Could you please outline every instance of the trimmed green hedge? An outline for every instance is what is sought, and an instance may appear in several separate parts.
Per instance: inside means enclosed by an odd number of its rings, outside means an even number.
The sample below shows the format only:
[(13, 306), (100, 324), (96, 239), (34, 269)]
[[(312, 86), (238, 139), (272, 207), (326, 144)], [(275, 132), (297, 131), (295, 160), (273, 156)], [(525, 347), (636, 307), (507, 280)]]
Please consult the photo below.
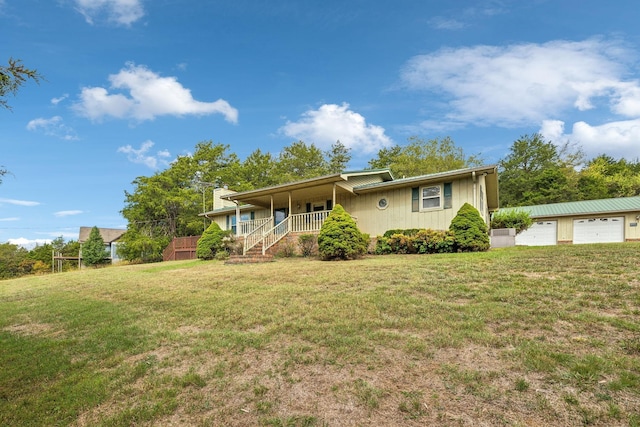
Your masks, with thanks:
[[(450, 253), (455, 251), (455, 240), (452, 232), (443, 230), (419, 229), (410, 229), (410, 234), (397, 233), (378, 237), (375, 249), (375, 254), (421, 254)], [(393, 232), (398, 230), (389, 230)]]

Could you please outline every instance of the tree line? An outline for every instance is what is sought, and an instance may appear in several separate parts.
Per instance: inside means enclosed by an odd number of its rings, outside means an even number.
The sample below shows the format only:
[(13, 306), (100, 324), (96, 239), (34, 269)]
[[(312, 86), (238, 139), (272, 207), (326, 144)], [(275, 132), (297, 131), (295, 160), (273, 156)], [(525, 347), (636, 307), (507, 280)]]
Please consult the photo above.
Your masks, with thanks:
[[(128, 222), (128, 231), (124, 234), (121, 257), (131, 260), (154, 261), (161, 259), (162, 250), (175, 237), (201, 234), (207, 225), (197, 214), (211, 209), (213, 201), (211, 186), (227, 186), (236, 191), (250, 190), (344, 171), (351, 158), (351, 151), (338, 141), (327, 151), (323, 151), (313, 144), (297, 141), (286, 147), (276, 156), (257, 149), (242, 162), (229, 146), (208, 141), (197, 144), (193, 155), (179, 157), (170, 167), (151, 176), (135, 178), (133, 192), (125, 192), (125, 206), (122, 213)], [(603, 154), (588, 160), (580, 147), (568, 143), (558, 147), (538, 134), (525, 135), (514, 141), (507, 155), (498, 162), (499, 170), (500, 206), (507, 207), (640, 195), (640, 162), (613, 158)], [(369, 169), (389, 168), (395, 178), (409, 177), (477, 166), (485, 163), (481, 155), (466, 153), (449, 138), (424, 139), (413, 135), (406, 145), (381, 149), (367, 164)]]
[[(133, 182), (133, 191), (126, 191), (122, 214), (129, 224), (120, 244), (120, 256), (126, 260), (148, 262), (161, 260), (163, 250), (174, 237), (200, 235), (209, 224), (197, 214), (213, 209), (213, 188), (226, 186), (236, 191), (246, 191), (345, 171), (351, 158), (351, 151), (338, 140), (327, 152), (320, 149), (314, 144), (296, 140), (276, 155), (257, 149), (242, 161), (227, 145), (206, 141), (196, 144), (193, 154), (178, 157), (169, 167), (150, 176), (139, 176)], [(558, 146), (537, 134), (523, 136), (514, 141), (505, 157), (498, 162), (500, 207), (509, 207), (640, 195), (640, 160), (613, 159), (604, 153), (588, 160), (579, 146), (568, 144)], [(481, 155), (466, 153), (448, 137), (429, 140), (414, 136), (404, 145), (381, 149), (367, 164), (370, 169), (389, 168), (395, 178), (409, 177), (481, 165), (485, 163)], [(50, 244), (38, 246), (30, 251), (8, 243), (0, 245), (0, 278), (51, 271), (51, 250), (67, 256), (78, 256), (79, 245), (76, 241), (64, 242), (61, 236)], [(74, 268), (74, 263), (64, 263), (64, 269)]]

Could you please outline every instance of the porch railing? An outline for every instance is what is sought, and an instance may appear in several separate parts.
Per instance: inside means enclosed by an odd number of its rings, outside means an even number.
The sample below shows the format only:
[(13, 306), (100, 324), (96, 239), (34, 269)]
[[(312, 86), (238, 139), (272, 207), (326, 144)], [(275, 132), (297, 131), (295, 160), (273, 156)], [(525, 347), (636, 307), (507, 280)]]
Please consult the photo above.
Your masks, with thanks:
[(268, 218), (264, 218), (252, 220), (244, 221), (240, 221), (239, 235), (245, 236), (251, 233), (258, 228), (262, 227), (265, 223), (269, 223), (273, 219), (270, 217)]
[(268, 218), (257, 228), (245, 236), (244, 247), (244, 254), (253, 247), (262, 242), (262, 254), (266, 253), (266, 250), (273, 246), (290, 232), (318, 232), (331, 211), (319, 211), (307, 213), (291, 215), (272, 228), (266, 228), (274, 218)]
[(314, 212), (299, 214), (295, 214), (290, 216), (291, 226), (291, 231), (296, 232), (312, 232), (319, 231), (322, 225), (329, 215), (331, 211), (318, 211)]

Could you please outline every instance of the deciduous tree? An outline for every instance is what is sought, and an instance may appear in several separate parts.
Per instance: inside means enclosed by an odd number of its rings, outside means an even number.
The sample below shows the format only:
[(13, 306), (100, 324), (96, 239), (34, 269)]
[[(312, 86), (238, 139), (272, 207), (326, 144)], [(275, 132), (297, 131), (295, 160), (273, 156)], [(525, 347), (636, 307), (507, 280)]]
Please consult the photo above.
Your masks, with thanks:
[(324, 175), (329, 174), (329, 166), (323, 152), (314, 143), (308, 144), (302, 141), (297, 141), (288, 146), (283, 148), (278, 157), (277, 162), (276, 172), (281, 183), (297, 181), (298, 180), (312, 178)]
[[(27, 68), (22, 64), (21, 60), (15, 60), (9, 57), (8, 66), (0, 66), (0, 107), (12, 110), (5, 97), (10, 94), (15, 95), (20, 87), (29, 79), (34, 80), (37, 84), (42, 78), (42, 77), (37, 70)], [(2, 177), (9, 173), (5, 167), (0, 165), (0, 185), (2, 182)]]
[(512, 144), (509, 154), (500, 161), (500, 204), (505, 207), (551, 203), (575, 200), (577, 196), (577, 183), (578, 177), (576, 169), (583, 161), (584, 156), (581, 150), (568, 143), (559, 147), (537, 134), (522, 136)]
[(426, 140), (413, 135), (406, 146), (397, 146), (381, 149), (378, 153), (377, 157), (369, 162), (369, 166), (374, 169), (383, 168), (390, 168), (393, 175), (398, 178), (416, 176), (447, 171), (481, 165), (482, 159), (477, 155), (467, 155), (461, 147), (456, 146), (453, 140), (449, 137)]
[(0, 106), (10, 110), (12, 110), (6, 99), (7, 94), (16, 95), (18, 90), (26, 81), (30, 79), (38, 83), (43, 79), (36, 69), (30, 69), (24, 66), (21, 60), (15, 60), (9, 57), (8, 66), (0, 66)]
[(625, 159), (616, 160), (610, 156), (603, 154), (590, 160), (580, 172), (578, 183), (578, 188), (581, 199), (586, 200), (606, 198), (625, 197), (640, 195), (640, 161), (629, 161)]

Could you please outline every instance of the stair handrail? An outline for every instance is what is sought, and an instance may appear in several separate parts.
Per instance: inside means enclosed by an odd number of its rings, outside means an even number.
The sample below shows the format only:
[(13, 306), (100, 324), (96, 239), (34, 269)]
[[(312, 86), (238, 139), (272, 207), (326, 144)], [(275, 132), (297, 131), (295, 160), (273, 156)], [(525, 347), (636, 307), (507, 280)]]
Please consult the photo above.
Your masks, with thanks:
[(265, 221), (264, 223), (256, 228), (251, 232), (245, 236), (243, 246), (243, 255), (245, 255), (248, 251), (259, 243), (263, 241), (264, 237), (264, 231), (267, 225), (272, 223), (269, 221)]
[(289, 225), (290, 217), (286, 217), (285, 219), (265, 233), (262, 250), (263, 256), (267, 250), (274, 245), (289, 233), (290, 229)]

